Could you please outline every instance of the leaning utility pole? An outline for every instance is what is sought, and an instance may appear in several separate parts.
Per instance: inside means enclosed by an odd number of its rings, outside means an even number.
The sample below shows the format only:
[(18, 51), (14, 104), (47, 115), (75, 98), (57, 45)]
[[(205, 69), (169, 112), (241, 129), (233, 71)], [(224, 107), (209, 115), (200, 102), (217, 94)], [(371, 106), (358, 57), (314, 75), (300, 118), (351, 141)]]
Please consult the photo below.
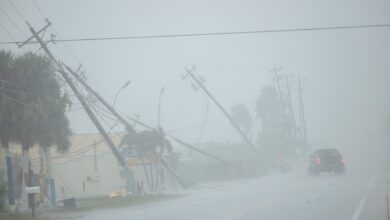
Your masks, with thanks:
[(300, 124), (302, 131), (303, 138), (305, 142), (305, 144), (308, 144), (307, 136), (306, 123), (304, 109), (303, 103), (302, 86), (302, 80), (299, 76), (298, 81), (298, 86), (299, 102)]
[[(109, 104), (92, 88), (74, 71), (69, 67), (70, 66), (65, 65), (65, 68), (71, 73), (74, 78), (84, 86), (87, 90), (89, 92), (95, 96), (103, 105), (103, 106), (111, 112), (119, 121), (121, 123), (125, 126), (127, 130), (131, 132), (135, 132), (128, 120), (123, 117)], [(228, 165), (237, 170), (237, 166), (224, 160), (224, 159), (218, 157), (201, 150), (193, 146), (192, 145), (181, 140), (171, 136), (167, 134), (167, 136), (174, 140), (176, 142), (183, 146), (191, 149), (212, 159), (216, 160), (220, 162)], [(128, 119), (141, 126), (148, 129), (154, 129), (153, 127), (142, 122), (141, 122), (136, 118), (128, 117)]]
[[(75, 95), (82, 105), (88, 115), (105, 140), (113, 152), (121, 166), (126, 166), (125, 162), (121, 156), (115, 145), (109, 136), (92, 111), (82, 95), (78, 90), (69, 76), (68, 73), (63, 70), (60, 62), (56, 60), (54, 56), (50, 51), (46, 45), (42, 40), (38, 34), (32, 27), (28, 22), (26, 22), (28, 25), (33, 36), (41, 46), (42, 48), (52, 61), (56, 63), (59, 68), (57, 71), (58, 71), (65, 80), (68, 85), (72, 90)], [(51, 25), (51, 23), (49, 23), (43, 28), (45, 29)], [(24, 43), (26, 43), (30, 40), (28, 40)]]
[[(119, 122), (123, 124), (129, 132), (135, 132), (130, 123), (124, 118), (109, 104), (94, 90), (81, 78), (79, 74), (78, 74), (68, 66), (62, 63), (60, 67), (64, 66), (68, 72), (92, 94), (119, 120)], [(227, 161), (223, 159), (208, 153), (195, 147), (190, 144), (169, 135), (166, 135), (176, 142), (182, 145), (208, 157), (230, 166), (235, 170), (241, 175), (239, 168), (234, 164)], [(36, 36), (40, 39), (39, 43), (45, 46), (45, 52), (58, 64), (60, 63), (54, 59), (54, 57), (43, 43), (41, 39), (37, 35), (42, 32), (52, 24), (49, 21), (46, 26), (37, 32)], [(128, 170), (127, 166), (125, 166), (125, 162), (114, 145), (109, 145), (114, 153), (122, 167), (127, 167), (124, 169)], [(153, 127), (141, 122), (135, 118), (128, 118), (133, 122), (142, 126), (149, 129), (153, 129)], [(177, 174), (173, 174), (174, 177), (178, 179), (179, 182), (182, 186), (183, 180), (179, 179), (179, 177)], [(90, 112), (92, 116), (96, 119), (97, 123), (99, 123), (95, 117), (89, 107), (87, 107), (86, 111)], [(17, 45), (20, 47), (24, 45), (29, 41), (34, 38), (34, 36), (29, 38), (26, 42), (21, 45)], [(102, 134), (105, 140), (112, 143), (111, 139), (107, 136), (109, 140), (106, 140), (106, 137)], [(60, 69), (64, 75), (69, 78), (66, 72)], [(100, 124), (99, 133), (102, 129), (104, 134), (105, 133), (104, 129), (103, 129)], [(29, 24), (31, 32), (36, 32), (30, 26)], [(169, 172), (173, 169), (168, 169)], [(165, 165), (168, 163), (162, 163)], [(70, 83), (72, 83), (70, 79)]]
[(217, 100), (208, 90), (201, 81), (201, 80), (196, 77), (192, 71), (194, 70), (185, 69), (187, 73), (195, 82), (208, 96), (217, 106), (228, 119), (236, 130), (237, 130), (242, 137), (249, 146), (254, 152), (257, 158), (257, 156), (259, 156), (257, 150), (253, 144), (246, 135), (240, 128), (230, 115), (224, 108)]
[(69, 76), (67, 72), (63, 69), (61, 64), (54, 56), (50, 51), (47, 46), (42, 40), (39, 35), (39, 34), (47, 29), (51, 24), (48, 20), (48, 24), (37, 33), (34, 29), (28, 22), (26, 22), (33, 36), (26, 40), (23, 44), (18, 46), (21, 47), (29, 42), (31, 39), (35, 38), (41, 47), (51, 60), (58, 66), (58, 70), (57, 70), (60, 74), (65, 80), (68, 85), (76, 96), (79, 101), (91, 120), (105, 140), (111, 149), (118, 162), (123, 169), (128, 172), (125, 174), (129, 174), (128, 168), (123, 158), (107, 133), (94, 114), (82, 95), (78, 90)]

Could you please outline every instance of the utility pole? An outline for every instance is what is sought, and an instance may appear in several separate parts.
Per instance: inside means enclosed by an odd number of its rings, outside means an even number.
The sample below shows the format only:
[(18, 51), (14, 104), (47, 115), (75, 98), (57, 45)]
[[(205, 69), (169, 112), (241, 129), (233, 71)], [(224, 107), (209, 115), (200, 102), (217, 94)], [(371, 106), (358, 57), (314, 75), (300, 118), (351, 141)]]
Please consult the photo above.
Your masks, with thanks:
[(161, 125), (161, 103), (163, 94), (165, 90), (165, 87), (162, 87), (160, 92), (159, 99), (158, 108), (157, 123), (157, 127), (160, 127)]
[[(43, 28), (40, 31), (36, 32), (32, 26), (27, 22), (26, 22), (33, 36), (29, 38), (29, 39), (19, 46), (20, 47), (28, 43), (31, 39), (35, 38), (49, 58), (58, 66), (58, 70), (57, 70), (60, 74), (65, 80), (68, 85), (76, 96), (79, 101), (82, 105), (84, 109), (93, 123), (105, 140), (108, 145), (111, 149), (114, 155), (118, 161), (120, 165), (126, 172), (129, 176), (128, 177), (128, 181), (130, 181), (134, 184), (133, 178), (131, 178), (130, 172), (123, 158), (120, 154), (113, 142), (88, 105), (82, 95), (78, 90), (69, 76), (68, 73), (63, 70), (61, 63), (55, 59), (54, 55), (50, 51), (47, 46), (42, 40), (38, 34), (42, 32), (48, 28), (51, 24), (48, 20), (48, 24)], [(133, 191), (135, 187), (133, 185), (132, 189)]]
[(299, 76), (298, 81), (298, 88), (299, 104), (300, 126), (302, 130), (302, 135), (306, 145), (308, 144), (307, 136), (306, 123), (304, 109), (303, 100), (302, 89), (302, 80)]
[(193, 70), (186, 69), (187, 74), (192, 78), (195, 82), (208, 96), (217, 106), (227, 118), (231, 123), (233, 126), (239, 133), (245, 141), (254, 152), (257, 158), (257, 156), (259, 156), (257, 150), (253, 144), (248, 138), (246, 135), (240, 128), (230, 115), (217, 100), (208, 90), (201, 81), (201, 80), (196, 77), (193, 73)]
[(296, 124), (295, 115), (292, 103), (291, 88), (290, 90), (289, 78), (287, 74), (285, 76), (284, 74), (286, 85), (287, 94), (288, 106), (289, 110), (290, 120), (292, 124), (293, 128), (292, 132), (294, 139), (297, 139), (297, 128)]
[(293, 128), (289, 131), (289, 136), (294, 139), (297, 139), (297, 135), (295, 117), (292, 104), (292, 99), (288, 76), (284, 74), (284, 79), (286, 83), (285, 88), (286, 92), (287, 90), (287, 95), (284, 95), (282, 88), (281, 81), (283, 80), (283, 76), (279, 74), (279, 72), (282, 68), (281, 67), (277, 68), (274, 66), (272, 70), (268, 71), (274, 74), (274, 79), (276, 83), (279, 95), (280, 100), (288, 105), (287, 106), (288, 112), (286, 113), (285, 111), (285, 113), (289, 119), (290, 123), (292, 123)]
[[(79, 82), (87, 89), (87, 91), (94, 95), (106, 108), (108, 110), (125, 126), (128, 131), (132, 131), (135, 132), (132, 125), (123, 117), (109, 104), (92, 88), (74, 71), (68, 66), (66, 64), (65, 67), (72, 75)], [(230, 166), (235, 169), (237, 169), (237, 166), (224, 160), (224, 159), (218, 157), (201, 150), (194, 146), (181, 140), (167, 134), (167, 137), (169, 137), (176, 142), (183, 146), (191, 149), (212, 159), (213, 159)], [(145, 128), (149, 129), (153, 129), (155, 128), (151, 126), (144, 123), (139, 120), (139, 118), (128, 117), (128, 119), (132, 121), (136, 124), (140, 125)]]
[[(80, 83), (85, 87), (87, 91), (94, 95), (126, 128), (129, 131), (135, 132), (130, 123), (118, 113), (116, 111), (113, 107), (109, 104), (94, 90), (85, 82), (81, 76), (74, 71), (68, 66), (64, 64), (62, 64), (69, 73)], [(183, 146), (191, 149), (210, 158), (230, 166), (240, 174), (240, 171), (236, 165), (226, 161), (223, 159), (213, 155), (201, 150), (194, 146), (181, 140), (169, 135), (166, 135), (176, 142)], [(116, 148), (111, 148), (118, 160), (122, 167), (125, 167), (126, 170), (128, 170), (127, 166), (123, 166), (121, 165), (125, 165), (123, 158), (121, 158), (119, 153)], [(153, 127), (141, 122), (136, 118), (129, 117), (129, 119), (135, 123), (144, 127), (148, 129), (153, 129)], [(36, 32), (36, 36), (40, 39), (37, 35), (45, 30), (45, 29), (52, 24), (48, 20), (48, 24), (43, 28), (40, 31)], [(29, 38), (26, 42), (18, 46), (20, 47), (24, 45), (29, 41), (35, 37), (35, 36)], [(46, 45), (44, 45), (46, 49), (45, 52), (50, 54), (52, 58), (53, 56), (47, 48)], [(183, 187), (182, 183), (185, 181), (178, 179), (179, 182)], [(180, 177), (176, 174), (174, 176), (176, 179)], [(67, 73), (61, 69), (63, 73), (67, 76)], [(42, 40), (39, 41), (42, 47)], [(167, 169), (171, 171), (173, 169)], [(34, 29), (30, 28), (34, 31), (35, 33)], [(88, 108), (90, 113), (90, 108)], [(162, 164), (167, 164), (166, 162)], [(58, 61), (55, 62), (58, 63)]]
[(95, 140), (94, 145), (94, 169), (96, 178), (98, 176), (97, 171), (98, 167), (97, 169), (97, 143)]
[(278, 69), (275, 65), (272, 70), (268, 71), (274, 74), (274, 79), (276, 82), (277, 87), (279, 95), (279, 97), (282, 101), (284, 99), (280, 83), (280, 77), (279, 72), (282, 68), (283, 67), (278, 67)]
[(14, 177), (12, 163), (12, 155), (10, 151), (9, 147), (8, 145), (5, 149), (6, 161), (7, 167), (7, 171), (8, 189), (8, 199), (9, 205), (13, 205), (15, 204), (15, 200), (14, 181)]
[(46, 171), (47, 177), (46, 177), (48, 185), (49, 185), (50, 199), (50, 203), (52, 207), (56, 207), (56, 197), (55, 182), (53, 174), (52, 165), (51, 154), (50, 147), (46, 147), (48, 148), (44, 148), (45, 159), (46, 163)]

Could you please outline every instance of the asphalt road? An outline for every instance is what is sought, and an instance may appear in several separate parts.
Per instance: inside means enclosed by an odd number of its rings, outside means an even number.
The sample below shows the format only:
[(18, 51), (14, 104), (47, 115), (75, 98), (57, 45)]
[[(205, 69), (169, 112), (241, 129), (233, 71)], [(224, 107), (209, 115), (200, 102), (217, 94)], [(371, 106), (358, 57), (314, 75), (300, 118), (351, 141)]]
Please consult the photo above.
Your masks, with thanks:
[(80, 214), (80, 219), (102, 220), (115, 219), (150, 220), (154, 219), (163, 220), (209, 220), (230, 220), (234, 219), (257, 220), (261, 219), (272, 220), (276, 219), (307, 220), (362, 220), (387, 219), (386, 210), (386, 192), (388, 176), (390, 167), (387, 162), (389, 157), (387, 153), (374, 153), (367, 151), (350, 158), (346, 157), (347, 171), (346, 175), (337, 175), (326, 173), (318, 177), (309, 177), (303, 167), (298, 167), (293, 171), (286, 174), (280, 174), (276, 173), (265, 177), (248, 180), (243, 180), (226, 183), (217, 183), (208, 185), (216, 189), (202, 189), (186, 192), (189, 196), (178, 199), (134, 207), (94, 211)]

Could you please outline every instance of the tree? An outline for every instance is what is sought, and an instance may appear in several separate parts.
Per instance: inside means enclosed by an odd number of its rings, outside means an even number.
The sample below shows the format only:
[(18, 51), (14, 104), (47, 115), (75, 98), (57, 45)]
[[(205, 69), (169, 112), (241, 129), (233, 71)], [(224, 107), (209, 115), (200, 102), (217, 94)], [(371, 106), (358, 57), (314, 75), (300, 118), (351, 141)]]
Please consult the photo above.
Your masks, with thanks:
[(273, 86), (267, 86), (262, 88), (261, 93), (258, 97), (256, 104), (256, 110), (257, 116), (261, 119), (263, 130), (279, 132), (284, 132), (288, 130), (288, 119), (285, 110), (286, 106), (282, 99), (280, 99), (276, 90)]
[(12, 136), (16, 119), (13, 113), (14, 111), (20, 104), (11, 99), (17, 97), (17, 88), (11, 83), (15, 81), (12, 74), (12, 70), (13, 54), (8, 51), (1, 50), (0, 53), (0, 141), (1, 145), (5, 148), (6, 164), (7, 168), (8, 190), (8, 201), (11, 206), (15, 203), (14, 190), (14, 179), (12, 163), (12, 158), (10, 153), (9, 144), (12, 138)]
[(251, 130), (253, 123), (252, 117), (251, 116), (248, 110), (245, 105), (241, 104), (235, 104), (231, 109), (232, 113), (232, 117), (235, 122), (243, 129), (245, 134), (246, 134)]
[(260, 118), (262, 125), (262, 131), (258, 135), (258, 142), (259, 146), (263, 152), (266, 156), (264, 162), (267, 167), (272, 166), (272, 164), (277, 155), (281, 153), (290, 153), (293, 149), (294, 144), (289, 132), (292, 125), (286, 112), (286, 105), (283, 100), (279, 97), (276, 89), (272, 86), (266, 86), (261, 89), (261, 93), (258, 97), (256, 104), (256, 109), (257, 117)]
[[(13, 83), (18, 86), (17, 99), (24, 103), (23, 107), (15, 108), (12, 114), (17, 120), (13, 121), (14, 127), (12, 130), (12, 141), (22, 144), (23, 154), (23, 178), (27, 180), (28, 166), (28, 150), (35, 144), (39, 144), (43, 147), (47, 148), (51, 146), (56, 145), (59, 151), (65, 152), (70, 147), (69, 137), (71, 133), (68, 120), (65, 115), (65, 111), (69, 103), (68, 95), (63, 91), (60, 83), (55, 73), (55, 69), (51, 62), (47, 57), (41, 56), (29, 52), (15, 58), (12, 63), (13, 75), (15, 77)], [(22, 184), (27, 183), (23, 180)]]
[[(153, 191), (155, 190), (158, 183), (158, 178), (154, 179), (153, 164), (156, 162), (162, 162), (163, 166), (168, 166), (163, 160), (162, 156), (165, 151), (172, 152), (172, 147), (170, 141), (166, 139), (163, 130), (161, 128), (157, 129), (147, 130), (137, 133), (133, 130), (129, 130), (122, 140), (119, 146), (121, 147), (125, 145), (129, 148), (135, 151), (142, 164), (145, 175), (149, 188)], [(150, 173), (147, 171), (145, 163), (145, 158), (147, 158), (150, 164)]]

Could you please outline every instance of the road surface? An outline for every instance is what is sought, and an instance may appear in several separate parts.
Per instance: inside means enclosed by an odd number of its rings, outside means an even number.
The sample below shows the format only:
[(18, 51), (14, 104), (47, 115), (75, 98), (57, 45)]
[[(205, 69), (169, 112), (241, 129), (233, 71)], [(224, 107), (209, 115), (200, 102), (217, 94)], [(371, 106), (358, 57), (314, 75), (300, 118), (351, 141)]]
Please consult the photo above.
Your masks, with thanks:
[(237, 181), (226, 183), (216, 183), (208, 185), (214, 189), (201, 189), (187, 192), (188, 196), (178, 199), (133, 207), (92, 211), (79, 214), (77, 218), (87, 220), (128, 219), (135, 220), (176, 220), (231, 220), (235, 219), (256, 220), (260, 219), (273, 220), (291, 219), (296, 220), (362, 220), (387, 219), (386, 212), (386, 193), (389, 170), (388, 159), (388, 154), (380, 153), (375, 154), (367, 152), (351, 158), (346, 157), (347, 171), (346, 175), (323, 174), (317, 178), (308, 176), (303, 167), (286, 174), (275, 174), (255, 179)]

